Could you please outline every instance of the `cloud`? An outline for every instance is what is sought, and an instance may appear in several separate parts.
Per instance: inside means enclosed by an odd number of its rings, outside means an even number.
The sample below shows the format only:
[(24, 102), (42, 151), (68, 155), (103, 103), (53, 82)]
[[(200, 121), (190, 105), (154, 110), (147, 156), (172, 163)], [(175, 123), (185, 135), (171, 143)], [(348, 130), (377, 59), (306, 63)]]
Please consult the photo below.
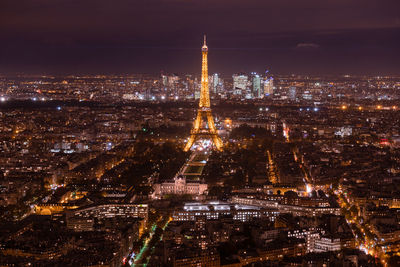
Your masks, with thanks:
[(316, 49), (320, 48), (320, 45), (315, 43), (299, 43), (296, 45), (296, 49)]

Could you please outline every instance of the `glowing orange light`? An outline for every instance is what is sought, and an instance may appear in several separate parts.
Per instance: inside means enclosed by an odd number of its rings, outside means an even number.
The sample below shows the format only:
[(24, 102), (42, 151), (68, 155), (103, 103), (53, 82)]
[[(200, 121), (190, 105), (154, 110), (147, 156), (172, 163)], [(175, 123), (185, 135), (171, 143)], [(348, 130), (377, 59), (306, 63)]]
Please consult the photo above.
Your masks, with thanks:
[(359, 105), (358, 110), (362, 110), (362, 107), (360, 106)]
[(226, 118), (224, 122), (226, 126), (226, 127), (230, 128), (232, 124), (232, 120), (228, 118), (227, 119)]
[[(201, 87), (199, 107), (197, 114), (190, 137), (184, 148), (184, 151), (188, 151), (199, 137), (209, 137), (213, 141), (215, 145), (218, 150), (222, 150), (223, 145), (222, 141), (218, 135), (213, 118), (211, 112), (210, 100), (208, 82), (208, 64), (207, 60), (208, 48), (206, 44), (206, 39), (204, 35), (204, 44), (202, 48), (202, 66)], [(207, 120), (208, 129), (201, 129), (204, 116)]]
[(381, 105), (377, 105), (377, 109), (381, 109), (383, 107)]
[(348, 108), (347, 107), (346, 105), (342, 105), (342, 107), (340, 107), (344, 110)]

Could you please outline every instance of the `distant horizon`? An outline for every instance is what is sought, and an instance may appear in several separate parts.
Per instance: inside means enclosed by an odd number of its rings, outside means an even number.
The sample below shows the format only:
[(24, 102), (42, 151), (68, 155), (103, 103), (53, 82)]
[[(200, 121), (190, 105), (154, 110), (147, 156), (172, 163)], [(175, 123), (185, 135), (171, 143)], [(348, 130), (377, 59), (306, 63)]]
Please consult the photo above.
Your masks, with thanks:
[[(114, 73), (110, 72), (108, 73), (102, 72), (92, 73), (86, 72), (88, 73), (49, 73), (51, 72), (34, 73), (16, 72), (10, 73), (0, 72), (0, 78), (19, 77), (52, 77), (57, 78), (57, 77), (80, 76), (88, 76), (92, 77), (99, 76), (126, 76), (124, 77), (140, 75), (156, 77), (157, 76), (161, 77), (163, 73), (161, 71), (157, 73), (139, 72), (124, 72)], [(319, 74), (311, 73), (278, 73), (268, 72), (272, 76), (293, 76), (316, 77), (340, 77), (347, 78), (344, 76), (355, 77), (362, 77), (385, 78), (400, 78), (400, 74), (361, 74), (347, 73), (335, 74), (323, 73)], [(250, 75), (253, 71), (246, 72), (234, 72), (230, 74), (218, 72), (210, 72), (209, 75), (218, 74), (223, 78), (227, 78), (231, 77), (236, 74), (245, 74)], [(184, 75), (201, 76), (201, 73), (168, 72), (164, 72), (164, 75), (168, 76), (173, 75), (181, 76)], [(261, 72), (255, 72), (263, 76), (266, 74)]]

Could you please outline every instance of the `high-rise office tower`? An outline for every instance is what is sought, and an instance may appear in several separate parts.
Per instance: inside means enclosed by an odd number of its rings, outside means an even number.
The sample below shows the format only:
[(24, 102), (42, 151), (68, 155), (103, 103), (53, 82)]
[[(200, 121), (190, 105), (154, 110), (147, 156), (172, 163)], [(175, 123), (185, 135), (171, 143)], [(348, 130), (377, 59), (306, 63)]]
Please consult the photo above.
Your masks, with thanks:
[(213, 93), (216, 94), (218, 93), (218, 88), (219, 82), (220, 78), (219, 80), (219, 75), (216, 73), (215, 72), (212, 76), (211, 87)]
[(247, 90), (248, 80), (248, 76), (243, 74), (235, 74), (232, 76), (233, 80), (233, 89)]
[(168, 85), (168, 76), (164, 75), (162, 75), (162, 83), (164, 88), (166, 88)]
[(262, 96), (261, 85), (261, 76), (256, 73), (252, 73), (252, 92), (254, 97), (259, 98)]
[(272, 95), (273, 93), (273, 88), (274, 84), (273, 79), (272, 77), (267, 78), (267, 76), (264, 80), (264, 85), (263, 83), (264, 89), (264, 95), (269, 96), (267, 95)]
[(295, 86), (290, 86), (289, 89), (288, 95), (289, 99), (293, 101), (296, 100), (297, 92), (295, 91), (297, 91)]

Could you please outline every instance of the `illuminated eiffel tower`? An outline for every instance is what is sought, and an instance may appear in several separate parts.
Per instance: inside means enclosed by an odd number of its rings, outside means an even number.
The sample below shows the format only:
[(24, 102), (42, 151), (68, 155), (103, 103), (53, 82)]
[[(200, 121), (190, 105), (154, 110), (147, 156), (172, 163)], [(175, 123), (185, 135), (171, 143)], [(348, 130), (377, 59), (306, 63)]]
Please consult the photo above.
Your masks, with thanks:
[[(211, 139), (218, 150), (222, 150), (223, 145), (221, 140), (217, 133), (216, 129), (212, 115), (210, 104), (209, 88), (208, 83), (208, 64), (207, 60), (208, 48), (206, 44), (206, 36), (204, 36), (204, 43), (202, 49), (202, 65), (201, 88), (199, 106), (196, 119), (195, 119), (193, 127), (191, 131), (191, 135), (188, 141), (185, 146), (184, 151), (188, 151), (197, 140), (202, 139)], [(207, 126), (203, 127), (204, 122), (204, 118), (206, 118), (206, 125)]]

